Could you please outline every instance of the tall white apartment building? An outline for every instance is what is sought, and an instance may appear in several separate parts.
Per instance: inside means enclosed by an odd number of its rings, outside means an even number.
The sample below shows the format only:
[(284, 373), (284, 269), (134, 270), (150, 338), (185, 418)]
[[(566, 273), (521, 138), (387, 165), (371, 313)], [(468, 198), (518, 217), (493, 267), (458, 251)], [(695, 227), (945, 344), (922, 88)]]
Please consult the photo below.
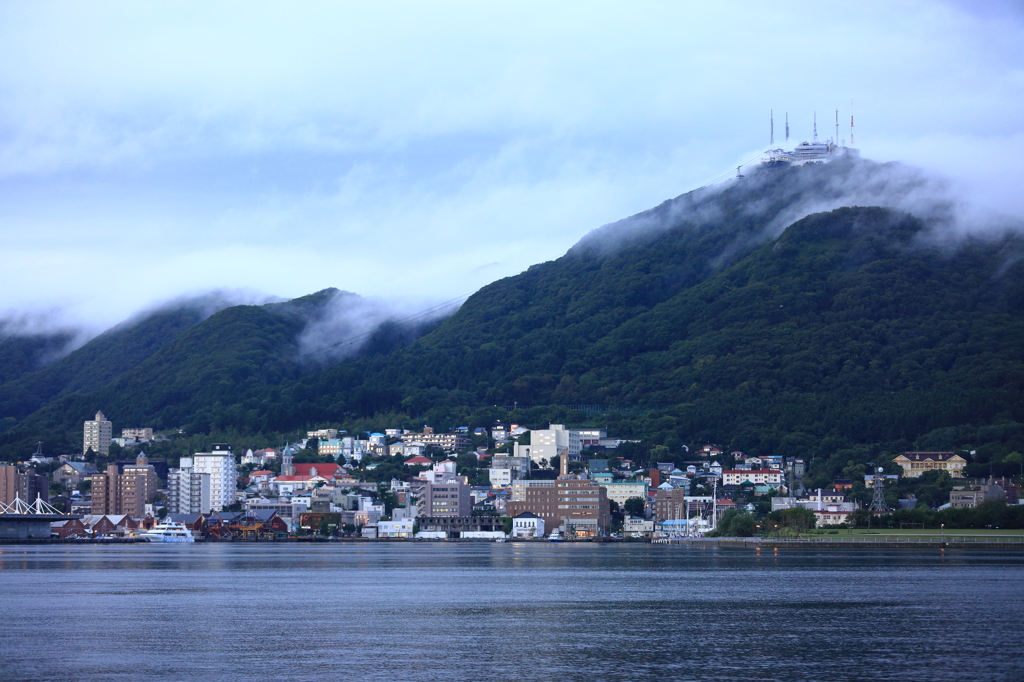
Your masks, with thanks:
[(168, 496), (167, 505), (170, 513), (188, 514), (192, 513), (209, 514), (212, 509), (212, 490), (211, 486), (212, 476), (208, 473), (195, 472), (193, 458), (182, 457), (179, 468), (170, 470), (167, 483), (168, 487)]
[(568, 454), (570, 458), (579, 455), (582, 449), (579, 431), (566, 429), (564, 425), (558, 424), (551, 424), (548, 429), (542, 430), (538, 429), (530, 431), (530, 445), (522, 445), (517, 442), (514, 448), (514, 457), (528, 457), (534, 462), (539, 462), (543, 459), (549, 462), (556, 462), (563, 453)]
[(213, 511), (220, 511), (236, 502), (236, 495), (237, 467), (230, 444), (214, 444), (212, 453), (195, 453), (192, 458), (193, 462), (192, 472), (201, 474), (205, 473), (210, 475), (211, 507)]
[(109, 447), (112, 440), (112, 422), (107, 420), (102, 411), (98, 411), (94, 420), (84, 422), (83, 454), (87, 452), (90, 448), (96, 453), (105, 455), (109, 455)]

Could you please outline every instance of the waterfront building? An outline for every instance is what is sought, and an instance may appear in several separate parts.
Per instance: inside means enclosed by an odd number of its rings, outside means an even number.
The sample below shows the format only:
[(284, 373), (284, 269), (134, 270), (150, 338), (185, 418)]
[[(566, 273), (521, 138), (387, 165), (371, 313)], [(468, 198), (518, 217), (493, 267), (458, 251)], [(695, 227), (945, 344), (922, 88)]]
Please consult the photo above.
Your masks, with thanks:
[(529, 512), (523, 512), (513, 518), (512, 536), (516, 538), (528, 538), (543, 537), (545, 534), (545, 529), (544, 520)]
[(211, 497), (211, 506), (213, 511), (220, 511), (233, 504), (237, 498), (237, 467), (231, 447), (227, 444), (214, 444), (211, 453), (196, 453), (193, 457), (193, 468), (196, 473), (210, 473)]
[(377, 526), (377, 538), (412, 538), (415, 522), (412, 518), (387, 521), (378, 521)]
[(420, 499), (420, 516), (435, 517), (446, 517), (469, 516), (472, 508), (470, 500), (470, 487), (462, 482), (450, 482), (436, 483), (426, 482), (423, 487)]
[(49, 482), (46, 476), (36, 474), (33, 467), (19, 467), (15, 465), (0, 465), (0, 503), (7, 505), (13, 504), (16, 497), (22, 501), (29, 504), (40, 498), (45, 502), (49, 500)]
[(210, 473), (195, 471), (192, 457), (182, 457), (179, 468), (171, 470), (168, 476), (168, 496), (167, 503), (168, 511), (173, 514), (209, 514), (212, 510), (212, 477)]
[(159, 479), (154, 468), (144, 454), (140, 454), (133, 464), (110, 464), (104, 473), (92, 474), (92, 494), (91, 509), (93, 515), (128, 515), (138, 518), (144, 516), (146, 505), (155, 500), (159, 483)]
[(576, 478), (568, 474), (568, 463), (570, 455), (565, 450), (560, 457), (561, 475), (554, 481), (540, 481), (536, 482), (552, 484), (548, 486), (522, 486), (523, 501), (509, 501), (506, 505), (506, 514), (514, 518), (528, 511), (543, 520), (546, 529), (554, 530), (560, 528), (564, 533), (578, 537), (602, 536), (607, 534), (610, 520), (610, 506), (606, 490), (593, 480)]

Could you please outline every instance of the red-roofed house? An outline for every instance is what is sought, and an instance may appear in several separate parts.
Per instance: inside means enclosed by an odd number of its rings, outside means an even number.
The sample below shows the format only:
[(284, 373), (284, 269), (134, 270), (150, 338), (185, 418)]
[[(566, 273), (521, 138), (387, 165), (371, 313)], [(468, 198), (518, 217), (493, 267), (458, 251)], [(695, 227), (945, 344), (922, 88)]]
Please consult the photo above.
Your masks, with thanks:
[(278, 476), (270, 483), (277, 491), (277, 495), (288, 494), (301, 490), (314, 488), (318, 482), (326, 482), (329, 480), (321, 476), (310, 476), (289, 475), (285, 476)]
[(250, 485), (258, 485), (269, 482), (274, 475), (273, 471), (267, 470), (259, 470), (253, 471), (249, 474), (249, 481)]
[(345, 470), (339, 465), (335, 463), (306, 463), (302, 464), (292, 464), (296, 476), (319, 476), (329, 480), (333, 478), (337, 475), (342, 476), (346, 474)]
[(428, 466), (433, 464), (432, 460), (423, 456), (415, 456), (405, 461), (404, 464), (407, 466), (419, 465), (423, 465)]

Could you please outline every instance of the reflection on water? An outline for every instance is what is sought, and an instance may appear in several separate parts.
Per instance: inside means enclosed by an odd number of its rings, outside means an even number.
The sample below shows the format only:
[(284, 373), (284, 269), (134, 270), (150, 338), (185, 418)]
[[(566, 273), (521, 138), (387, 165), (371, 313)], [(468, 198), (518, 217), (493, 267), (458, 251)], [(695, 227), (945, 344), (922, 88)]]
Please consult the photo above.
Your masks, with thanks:
[(173, 679), (536, 680), (638, 680), (661, 676), (673, 680), (885, 680), (1024, 679), (1024, 663), (1019, 655), (1024, 639), (1024, 553), (1014, 550), (990, 551), (672, 547), (635, 544), (351, 543), (330, 545), (262, 544), (4, 546), (0, 550), (0, 678), (23, 680), (78, 679), (139, 680)]

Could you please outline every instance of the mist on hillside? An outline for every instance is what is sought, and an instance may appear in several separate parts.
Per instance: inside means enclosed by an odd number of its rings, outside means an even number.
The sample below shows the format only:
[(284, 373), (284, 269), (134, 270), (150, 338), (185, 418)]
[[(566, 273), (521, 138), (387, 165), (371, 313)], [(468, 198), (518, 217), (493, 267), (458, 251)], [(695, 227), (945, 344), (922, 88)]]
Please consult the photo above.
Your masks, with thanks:
[(218, 312), (234, 305), (260, 305), (282, 299), (247, 290), (219, 289), (196, 295), (186, 295), (159, 302), (139, 310), (123, 321), (108, 329), (98, 328), (83, 321), (71, 319), (65, 310), (54, 308), (49, 310), (28, 312), (11, 310), (0, 314), (0, 343), (7, 339), (28, 338), (46, 339), (50, 349), (38, 358), (36, 364), (42, 366), (56, 362), (102, 334), (119, 334), (130, 330), (151, 316), (176, 310), (194, 310), (201, 322)]
[(382, 353), (410, 343), (457, 310), (456, 302), (434, 305), (417, 302), (390, 300), (363, 297), (347, 291), (338, 291), (323, 308), (318, 316), (311, 319), (298, 338), (299, 358), (303, 364), (317, 366), (327, 365), (355, 355)]
[(948, 180), (925, 170), (894, 162), (882, 164), (860, 159), (844, 159), (779, 170), (754, 169), (741, 179), (734, 179), (686, 193), (649, 210), (593, 230), (581, 239), (569, 252), (606, 256), (630, 245), (642, 243), (672, 229), (702, 232), (713, 230), (725, 220), (738, 216), (754, 219), (755, 228), (740, 236), (720, 253), (707, 255), (716, 264), (729, 263), (734, 255), (753, 245), (778, 236), (791, 224), (811, 214), (852, 206), (879, 206), (906, 212), (923, 220), (929, 228), (923, 239), (932, 242), (953, 243), (967, 236), (994, 236), (1010, 231), (1024, 231), (1024, 220), (981, 210)]

